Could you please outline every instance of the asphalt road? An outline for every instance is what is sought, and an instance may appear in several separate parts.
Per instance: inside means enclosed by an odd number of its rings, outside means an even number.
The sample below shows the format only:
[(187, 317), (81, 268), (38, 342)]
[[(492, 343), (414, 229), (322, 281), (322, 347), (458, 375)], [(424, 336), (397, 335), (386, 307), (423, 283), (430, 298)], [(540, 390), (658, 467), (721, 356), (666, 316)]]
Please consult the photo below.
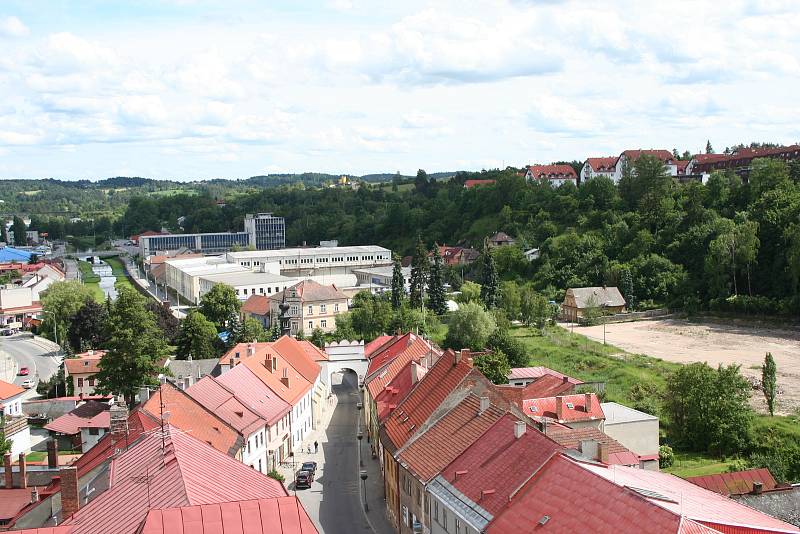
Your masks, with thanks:
[[(325, 437), (321, 439), (321, 458), (316, 480), (310, 489), (297, 490), (296, 493), (315, 522), (324, 534), (374, 534), (364, 516), (360, 502), (360, 486), (356, 438), (358, 414), (356, 407), (358, 401), (357, 378), (353, 373), (345, 373), (342, 384), (333, 384), (332, 390), (339, 400), (325, 433)], [(293, 484), (289, 484), (290, 492), (293, 488)]]
[[(23, 337), (25, 334), (6, 337), (0, 337), (0, 350), (11, 357), (16, 364), (16, 371), (25, 366), (29, 369), (29, 376), (16, 375), (13, 382), (19, 386), (25, 380), (30, 378), (36, 381), (49, 379), (52, 375), (56, 373), (61, 362), (61, 357), (55, 355), (50, 344), (31, 337)], [(35, 387), (30, 390), (35, 395)]]

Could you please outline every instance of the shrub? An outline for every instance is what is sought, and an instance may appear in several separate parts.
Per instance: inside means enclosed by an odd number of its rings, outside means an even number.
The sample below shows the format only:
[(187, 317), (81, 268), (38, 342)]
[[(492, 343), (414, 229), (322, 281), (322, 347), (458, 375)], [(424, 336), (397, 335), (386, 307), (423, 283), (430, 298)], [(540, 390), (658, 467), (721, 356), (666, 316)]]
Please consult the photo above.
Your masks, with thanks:
[(285, 477), (281, 473), (274, 469), (267, 473), (267, 476), (276, 480), (277, 480), (282, 483), (285, 481)]
[(661, 445), (659, 448), (659, 467), (663, 469), (671, 467), (674, 463), (675, 458), (673, 450), (669, 445)]

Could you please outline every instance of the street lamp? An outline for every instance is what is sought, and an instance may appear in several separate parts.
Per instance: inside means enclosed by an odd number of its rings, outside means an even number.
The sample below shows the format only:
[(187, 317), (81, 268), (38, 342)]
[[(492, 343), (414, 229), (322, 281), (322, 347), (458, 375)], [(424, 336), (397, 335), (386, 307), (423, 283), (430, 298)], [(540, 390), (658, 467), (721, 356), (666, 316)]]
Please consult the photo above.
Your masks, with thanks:
[(605, 302), (601, 305), (603, 312), (603, 344), (606, 345), (606, 314), (605, 310), (612, 303), (610, 300)]
[(359, 466), (363, 467), (363, 461), (361, 451), (361, 444), (363, 437), (363, 432), (359, 430), (357, 433), (358, 445)]
[(369, 508), (366, 495), (366, 482), (368, 475), (366, 470), (360, 470), (360, 477), (362, 482), (363, 490), (363, 495), (365, 513), (369, 511)]

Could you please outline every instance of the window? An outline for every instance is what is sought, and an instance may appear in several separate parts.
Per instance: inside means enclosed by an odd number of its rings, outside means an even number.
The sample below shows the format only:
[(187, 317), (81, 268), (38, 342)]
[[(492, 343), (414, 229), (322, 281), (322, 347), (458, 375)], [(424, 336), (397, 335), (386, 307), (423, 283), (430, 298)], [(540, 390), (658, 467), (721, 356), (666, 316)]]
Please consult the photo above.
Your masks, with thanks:
[(447, 509), (443, 507), (442, 510), (442, 523), (441, 523), (445, 530), (446, 531), (448, 531), (447, 516)]
[(323, 320), (320, 321), (320, 324), (321, 328), (326, 328), (327, 326), (327, 321), (323, 319)]
[(249, 289), (245, 288), (243, 290), (243, 295), (248, 295), (248, 290)]
[(455, 520), (455, 530), (456, 534), (461, 534), (461, 523), (459, 519), (457, 517)]
[(335, 304), (334, 305), (334, 312), (338, 312), (339, 310), (339, 304), (337, 303)]
[(94, 387), (95, 385), (95, 381), (94, 377), (90, 377), (88, 380), (88, 382), (89, 386)]
[(434, 500), (433, 507), (433, 516), (436, 521), (438, 521), (439, 517), (439, 508), (438, 501)]
[(264, 288), (262, 287), (260, 288), (259, 289), (260, 294), (264, 294)]
[(327, 308), (326, 304), (321, 304), (320, 307), (320, 312), (321, 314), (325, 314), (326, 312), (326, 308)]
[(93, 436), (95, 436), (99, 435), (99, 429), (97, 428), (89, 428), (89, 434)]
[(84, 379), (79, 377), (77, 380), (77, 384), (79, 388), (84, 386), (83, 385)]
[(310, 304), (307, 308), (307, 314), (309, 315), (313, 315), (313, 306), (311, 305)]
[(308, 328), (309, 330), (313, 330), (313, 321), (309, 321), (308, 324)]

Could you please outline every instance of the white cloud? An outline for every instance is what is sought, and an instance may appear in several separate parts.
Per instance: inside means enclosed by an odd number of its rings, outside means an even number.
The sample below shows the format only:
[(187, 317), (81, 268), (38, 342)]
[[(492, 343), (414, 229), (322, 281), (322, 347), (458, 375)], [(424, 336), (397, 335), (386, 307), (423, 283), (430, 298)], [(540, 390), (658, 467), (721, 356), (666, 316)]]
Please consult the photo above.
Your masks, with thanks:
[(4, 35), (10, 37), (23, 37), (29, 35), (30, 31), (28, 27), (18, 18), (14, 16), (9, 16), (7, 17), (0, 17), (0, 35)]

